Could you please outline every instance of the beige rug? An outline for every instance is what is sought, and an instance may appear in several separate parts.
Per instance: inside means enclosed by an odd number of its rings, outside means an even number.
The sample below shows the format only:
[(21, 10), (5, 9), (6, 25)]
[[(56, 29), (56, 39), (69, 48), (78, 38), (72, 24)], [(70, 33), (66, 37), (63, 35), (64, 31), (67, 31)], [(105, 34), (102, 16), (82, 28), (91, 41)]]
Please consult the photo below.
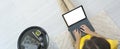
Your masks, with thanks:
[(120, 41), (120, 36), (119, 38), (120, 34), (120, 30), (117, 26), (112, 20), (109, 16), (110, 15), (106, 15), (108, 14), (104, 11), (101, 11), (100, 13), (95, 16), (91, 18), (89, 18), (89, 19), (91, 23), (94, 27), (97, 33), (98, 33), (104, 36), (112, 39), (116, 39)]

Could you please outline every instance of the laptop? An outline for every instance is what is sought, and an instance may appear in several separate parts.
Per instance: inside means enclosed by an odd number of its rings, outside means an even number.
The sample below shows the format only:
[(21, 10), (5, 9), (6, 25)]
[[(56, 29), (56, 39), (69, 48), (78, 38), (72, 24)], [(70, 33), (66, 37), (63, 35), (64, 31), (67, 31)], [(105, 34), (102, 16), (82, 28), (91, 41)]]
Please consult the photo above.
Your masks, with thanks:
[[(80, 26), (84, 24), (89, 28), (90, 28), (90, 30), (94, 32), (95, 31), (93, 27), (89, 21), (84, 10), (83, 6), (81, 6), (83, 5), (79, 6), (72, 10), (62, 15), (63, 18), (68, 28), (68, 29), (70, 32), (74, 40), (76, 41), (75, 37), (73, 33), (74, 30), (77, 29), (80, 31)], [(83, 37), (84, 36), (87, 35), (83, 32), (81, 33)]]

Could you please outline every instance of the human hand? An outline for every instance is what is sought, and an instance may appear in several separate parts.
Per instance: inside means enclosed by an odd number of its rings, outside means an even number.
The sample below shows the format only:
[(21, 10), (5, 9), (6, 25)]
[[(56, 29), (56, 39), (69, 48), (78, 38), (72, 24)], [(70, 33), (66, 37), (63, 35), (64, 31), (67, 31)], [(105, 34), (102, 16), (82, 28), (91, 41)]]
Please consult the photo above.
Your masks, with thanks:
[(73, 32), (73, 33), (75, 36), (76, 40), (79, 40), (81, 36), (81, 31), (80, 33), (78, 29), (75, 29)]
[(81, 25), (80, 27), (81, 29), (80, 30), (85, 33), (88, 34), (92, 32), (86, 25)]

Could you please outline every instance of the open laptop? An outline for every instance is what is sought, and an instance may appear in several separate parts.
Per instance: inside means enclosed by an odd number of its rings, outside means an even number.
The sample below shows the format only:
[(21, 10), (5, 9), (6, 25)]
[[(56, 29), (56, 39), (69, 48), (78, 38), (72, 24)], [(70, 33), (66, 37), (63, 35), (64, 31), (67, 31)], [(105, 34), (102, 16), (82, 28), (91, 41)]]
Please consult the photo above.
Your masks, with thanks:
[[(82, 5), (78, 7), (62, 15), (63, 18), (68, 28), (68, 30), (71, 32), (71, 36), (72, 35), (74, 40), (76, 41), (75, 37), (73, 33), (73, 30), (78, 29), (80, 32), (80, 26), (84, 24), (89, 28), (90, 28), (91, 31), (95, 31), (91, 24), (90, 23), (86, 15)], [(82, 32), (82, 36), (86, 35), (86, 34)]]

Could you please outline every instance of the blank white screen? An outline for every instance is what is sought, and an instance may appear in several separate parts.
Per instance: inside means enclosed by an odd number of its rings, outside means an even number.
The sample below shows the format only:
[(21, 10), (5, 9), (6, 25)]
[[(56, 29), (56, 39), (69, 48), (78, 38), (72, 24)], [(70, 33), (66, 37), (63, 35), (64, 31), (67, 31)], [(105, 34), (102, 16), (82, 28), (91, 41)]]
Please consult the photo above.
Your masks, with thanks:
[(80, 7), (64, 15), (64, 17), (68, 25), (69, 26), (85, 18), (85, 15), (83, 11), (82, 7)]

